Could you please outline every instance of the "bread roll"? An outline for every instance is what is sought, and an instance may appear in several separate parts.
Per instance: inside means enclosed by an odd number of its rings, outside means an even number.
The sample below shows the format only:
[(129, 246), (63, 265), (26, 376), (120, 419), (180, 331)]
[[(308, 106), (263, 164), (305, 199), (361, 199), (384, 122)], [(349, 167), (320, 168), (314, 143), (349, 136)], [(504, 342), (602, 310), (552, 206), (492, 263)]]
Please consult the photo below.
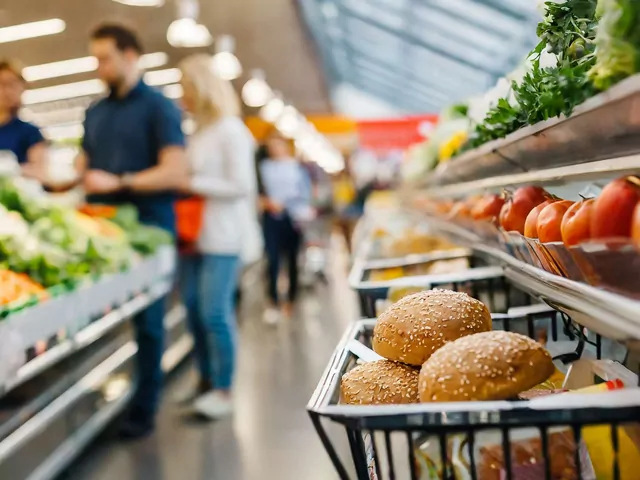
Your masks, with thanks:
[(555, 371), (551, 356), (543, 346), (528, 337), (515, 333), (500, 331), (493, 331), (464, 337), (446, 345), (439, 350), (423, 365), (420, 375), (420, 401), (425, 402), (503, 400), (513, 399), (519, 394), (540, 384), (549, 378)]
[(445, 344), (463, 336), (491, 330), (492, 323), (490, 313), (484, 304), (464, 293), (445, 290), (430, 290), (407, 296), (393, 305), (379, 317), (374, 329), (373, 350), (380, 355), (388, 359), (416, 366), (420, 366), (437, 350)]
[(343, 403), (358, 405), (396, 404), (418, 403), (418, 384), (419, 370), (399, 363), (386, 360), (381, 360), (360, 365), (343, 375), (341, 382), (341, 395)]

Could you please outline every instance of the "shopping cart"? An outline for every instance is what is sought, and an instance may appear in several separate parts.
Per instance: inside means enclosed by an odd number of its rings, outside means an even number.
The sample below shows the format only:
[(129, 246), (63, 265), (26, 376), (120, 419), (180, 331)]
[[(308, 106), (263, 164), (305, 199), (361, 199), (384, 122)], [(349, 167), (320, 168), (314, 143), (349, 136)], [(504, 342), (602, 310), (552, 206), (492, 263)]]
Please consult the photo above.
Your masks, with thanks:
[[(359, 362), (374, 360), (377, 356), (370, 349), (375, 320), (363, 320), (355, 323), (344, 335), (307, 407), (314, 426), (341, 479), (376, 480), (426, 480), (445, 479), (496, 480), (635, 479), (640, 477), (636, 460), (640, 461), (640, 430), (637, 423), (640, 418), (640, 389), (628, 389), (602, 394), (554, 395), (527, 401), (440, 403), (388, 406), (353, 406), (340, 404), (340, 379)], [(576, 325), (567, 317), (542, 304), (508, 305), (505, 313), (493, 313), (494, 328), (520, 332), (535, 338), (552, 327), (553, 321), (559, 318), (565, 323), (565, 329), (548, 346), (558, 364), (589, 356), (595, 358), (601, 356), (603, 342)], [(609, 363), (625, 372), (625, 384), (637, 385), (638, 377), (621, 366), (626, 349), (612, 341), (606, 341), (606, 352), (617, 360)], [(344, 428), (348, 445), (343, 452), (350, 454), (351, 462), (346, 462), (341, 454), (340, 438), (330, 434), (331, 424)], [(595, 380), (610, 381), (604, 373), (594, 374)], [(513, 298), (509, 294), (495, 291), (493, 297)]]
[(329, 224), (329, 218), (323, 215), (317, 215), (304, 222), (299, 222), (299, 225), (302, 230), (304, 245), (301, 251), (300, 260), (300, 279), (301, 285), (307, 288), (311, 288), (319, 282), (327, 284), (327, 269), (330, 245), (330, 236), (331, 232)]

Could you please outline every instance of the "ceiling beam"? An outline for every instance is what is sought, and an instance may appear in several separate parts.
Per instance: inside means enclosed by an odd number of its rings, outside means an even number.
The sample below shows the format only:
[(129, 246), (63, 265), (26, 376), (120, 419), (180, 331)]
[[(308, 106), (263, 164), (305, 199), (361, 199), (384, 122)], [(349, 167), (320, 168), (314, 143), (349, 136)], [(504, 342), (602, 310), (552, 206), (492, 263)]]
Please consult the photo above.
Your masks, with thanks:
[(431, 101), (406, 94), (405, 96), (399, 97), (394, 94), (394, 89), (392, 85), (379, 79), (358, 77), (358, 78), (348, 80), (353, 86), (378, 97), (393, 105), (395, 105), (405, 110), (418, 113), (427, 113), (437, 112), (441, 109), (442, 105)]
[[(473, 18), (461, 16), (442, 6), (439, 0), (422, 0), (418, 3), (428, 10), (433, 10), (449, 17), (453, 22), (466, 26), (482, 30), (487, 36), (491, 36), (502, 41), (508, 41), (509, 37), (500, 33), (499, 31), (488, 29), (486, 23), (477, 22)], [(450, 33), (442, 30), (438, 30), (448, 34)]]
[[(351, 54), (355, 61), (360, 57), (368, 63), (379, 65), (381, 68), (390, 72), (396, 72), (414, 82), (422, 85), (440, 93), (446, 95), (459, 91), (463, 86), (468, 84), (467, 82), (459, 81), (457, 76), (453, 75), (452, 78), (447, 79), (447, 83), (435, 83), (421, 76), (417, 75), (402, 65), (404, 59), (400, 59), (400, 64), (392, 64), (378, 57), (373, 56), (359, 48), (355, 49), (352, 44), (348, 44), (344, 47), (353, 51)], [(451, 86), (451, 89), (445, 87)], [(486, 85), (482, 85), (484, 88)]]
[(420, 47), (430, 51), (436, 55), (460, 64), (475, 70), (483, 71), (496, 77), (500, 76), (505, 73), (492, 68), (488, 68), (480, 62), (475, 62), (472, 60), (455, 55), (435, 45), (429, 43), (413, 35), (403, 32), (399, 32), (374, 19), (362, 15), (341, 4), (339, 8), (342, 14), (374, 27), (388, 34), (396, 37), (400, 40)]
[(533, 16), (513, 8), (507, 3), (501, 0), (480, 0), (480, 2), (494, 10), (498, 11), (505, 15), (521, 22), (527, 22), (532, 20)]
[(371, 78), (372, 74), (376, 78), (384, 79), (389, 85), (390, 90), (399, 96), (403, 96), (409, 94), (416, 98), (442, 103), (451, 102), (453, 97), (448, 94), (442, 93), (435, 90), (431, 92), (419, 88), (411, 82), (404, 81), (407, 77), (399, 76), (395, 76), (391, 73), (383, 73), (380, 71), (372, 69), (361, 64), (359, 64), (355, 67), (367, 73), (366, 78)]

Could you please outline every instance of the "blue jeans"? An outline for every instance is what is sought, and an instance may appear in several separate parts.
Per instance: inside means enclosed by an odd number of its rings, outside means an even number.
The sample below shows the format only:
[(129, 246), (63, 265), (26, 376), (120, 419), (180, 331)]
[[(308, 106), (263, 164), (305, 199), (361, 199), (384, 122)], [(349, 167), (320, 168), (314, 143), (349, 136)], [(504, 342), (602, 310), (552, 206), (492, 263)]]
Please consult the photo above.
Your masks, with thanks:
[(138, 353), (135, 357), (138, 377), (138, 385), (132, 404), (132, 412), (138, 417), (152, 419), (155, 415), (159, 404), (163, 378), (161, 363), (164, 350), (164, 341), (165, 335), (164, 322), (166, 297), (162, 297), (134, 317), (133, 321), (138, 348)]
[(210, 381), (215, 388), (226, 390), (231, 388), (234, 372), (237, 337), (237, 328), (235, 316), (234, 295), (237, 284), (240, 262), (239, 256), (230, 255), (209, 255), (193, 254), (181, 258), (180, 283), (183, 301), (187, 310), (188, 320), (194, 339), (194, 350), (202, 380)]

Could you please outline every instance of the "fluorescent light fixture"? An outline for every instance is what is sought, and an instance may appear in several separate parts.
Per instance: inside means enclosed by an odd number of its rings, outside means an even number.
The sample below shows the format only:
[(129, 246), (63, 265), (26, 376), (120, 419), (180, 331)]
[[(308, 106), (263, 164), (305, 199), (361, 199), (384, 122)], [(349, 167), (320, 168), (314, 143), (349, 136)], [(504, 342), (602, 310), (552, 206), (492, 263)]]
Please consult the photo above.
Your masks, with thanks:
[(169, 58), (166, 52), (155, 52), (153, 53), (145, 54), (140, 57), (139, 64), (139, 68), (144, 69), (150, 69), (160, 67), (168, 63)]
[(22, 95), (22, 101), (24, 105), (28, 105), (68, 99), (92, 95), (97, 95), (103, 93), (105, 89), (104, 84), (98, 79), (89, 80), (41, 88), (28, 90)]
[(169, 69), (159, 70), (147, 72), (144, 76), (144, 80), (148, 85), (155, 86), (165, 85), (177, 83), (181, 80), (182, 76), (181, 71), (177, 68), (171, 68)]
[(0, 28), (0, 43), (6, 43), (30, 38), (34, 38), (49, 35), (57, 34), (62, 32), (66, 29), (66, 24), (63, 20), (55, 18), (57, 19), (51, 19), (27, 23), (9, 26)]
[(273, 97), (275, 95), (265, 80), (265, 75), (263, 71), (256, 69), (258, 70), (253, 70), (251, 74), (252, 78), (243, 86), (241, 94), (243, 101), (247, 106), (257, 108), (265, 106)]
[(98, 63), (96, 57), (85, 57), (72, 59), (25, 67), (23, 70), (23, 75), (26, 80), (30, 82), (69, 75), (94, 71), (97, 69)]
[(124, 5), (142, 7), (160, 7), (164, 5), (164, 0), (113, 0), (114, 2), (119, 3)]
[(167, 97), (171, 99), (180, 99), (183, 95), (183, 90), (182, 85), (175, 83), (177, 84), (172, 84), (168, 85), (163, 88), (163, 94)]
[[(96, 70), (98, 66), (97, 58), (91, 56), (83, 57), (54, 62), (26, 67), (23, 70), (23, 75), (26, 80), (30, 82), (76, 74), (91, 72)], [(140, 56), (139, 65), (141, 69), (145, 69), (156, 68), (165, 65), (168, 61), (168, 55), (163, 52), (157, 52)]]

